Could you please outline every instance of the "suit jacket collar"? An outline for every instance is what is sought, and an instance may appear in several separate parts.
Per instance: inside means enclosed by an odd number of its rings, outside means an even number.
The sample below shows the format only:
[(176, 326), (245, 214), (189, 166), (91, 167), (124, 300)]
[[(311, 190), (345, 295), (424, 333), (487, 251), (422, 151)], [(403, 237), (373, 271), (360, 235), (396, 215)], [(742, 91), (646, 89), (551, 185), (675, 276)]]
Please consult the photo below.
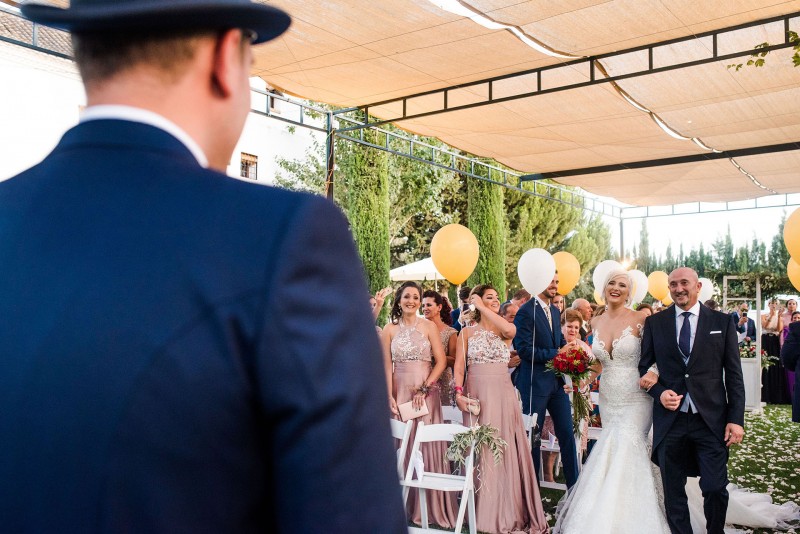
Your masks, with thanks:
[(80, 122), (95, 120), (121, 120), (147, 124), (165, 131), (175, 137), (190, 150), (201, 166), (208, 167), (208, 160), (203, 150), (199, 145), (188, 133), (175, 123), (164, 116), (150, 110), (126, 105), (95, 105), (87, 108), (81, 114)]
[(188, 165), (200, 167), (199, 163), (190, 150), (179, 140), (168, 132), (154, 126), (137, 122), (112, 119), (97, 119), (81, 123), (66, 132), (54, 151), (78, 149), (114, 148), (126, 151), (136, 150), (161, 153), (173, 158), (182, 160)]

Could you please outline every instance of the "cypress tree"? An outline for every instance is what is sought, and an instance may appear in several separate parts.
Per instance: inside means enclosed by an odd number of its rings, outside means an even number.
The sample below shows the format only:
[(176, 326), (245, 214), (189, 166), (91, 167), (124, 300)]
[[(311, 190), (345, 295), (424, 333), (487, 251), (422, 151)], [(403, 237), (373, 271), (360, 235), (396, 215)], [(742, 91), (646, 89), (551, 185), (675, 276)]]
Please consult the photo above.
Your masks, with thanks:
[(479, 284), (492, 284), (502, 299), (505, 294), (505, 258), (506, 254), (505, 237), (505, 226), (503, 204), (503, 195), (504, 191), (502, 187), (482, 180), (474, 179), (468, 179), (467, 225), (476, 237), (480, 247), (478, 264), (466, 283), (472, 286)]

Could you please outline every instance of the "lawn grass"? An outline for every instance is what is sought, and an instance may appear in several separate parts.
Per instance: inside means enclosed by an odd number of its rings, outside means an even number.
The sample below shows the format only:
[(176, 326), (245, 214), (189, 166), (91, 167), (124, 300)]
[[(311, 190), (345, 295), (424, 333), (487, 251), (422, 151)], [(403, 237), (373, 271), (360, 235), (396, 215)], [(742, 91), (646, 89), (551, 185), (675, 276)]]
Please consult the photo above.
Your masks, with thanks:
[[(800, 424), (791, 422), (791, 407), (787, 405), (768, 405), (759, 413), (745, 413), (745, 438), (742, 444), (732, 449), (729, 461), (729, 478), (732, 483), (752, 491), (770, 494), (774, 502), (779, 504), (790, 500), (800, 504)], [(551, 527), (555, 522), (554, 512), (557, 504), (563, 495), (563, 491), (541, 488), (541, 495), (544, 509)], [(771, 530), (758, 529), (744, 531), (753, 534), (769, 534)], [(786, 531), (797, 534), (800, 529)]]

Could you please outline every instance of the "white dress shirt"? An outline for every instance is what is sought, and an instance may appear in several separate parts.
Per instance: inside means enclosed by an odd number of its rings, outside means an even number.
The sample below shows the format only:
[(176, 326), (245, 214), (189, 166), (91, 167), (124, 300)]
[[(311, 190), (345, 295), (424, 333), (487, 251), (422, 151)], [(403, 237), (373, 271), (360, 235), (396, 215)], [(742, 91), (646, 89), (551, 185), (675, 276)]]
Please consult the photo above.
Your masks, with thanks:
[(109, 119), (122, 120), (146, 124), (162, 130), (179, 140), (192, 154), (203, 168), (208, 168), (208, 159), (201, 147), (192, 137), (172, 121), (154, 112), (137, 107), (122, 105), (99, 105), (86, 108), (81, 114), (80, 121), (81, 123), (93, 120)]
[[(675, 317), (676, 325), (676, 341), (679, 342), (681, 329), (685, 320), (689, 320), (691, 326), (690, 345), (690, 353), (693, 348), (694, 342), (696, 336), (700, 310), (700, 303), (696, 302), (690, 309), (686, 310), (681, 309), (677, 305), (674, 307), (676, 315)], [(687, 391), (685, 395), (684, 400), (680, 407), (680, 412), (687, 412), (690, 406), (694, 413), (698, 412)], [(692, 313), (687, 319), (681, 314), (687, 311)]]

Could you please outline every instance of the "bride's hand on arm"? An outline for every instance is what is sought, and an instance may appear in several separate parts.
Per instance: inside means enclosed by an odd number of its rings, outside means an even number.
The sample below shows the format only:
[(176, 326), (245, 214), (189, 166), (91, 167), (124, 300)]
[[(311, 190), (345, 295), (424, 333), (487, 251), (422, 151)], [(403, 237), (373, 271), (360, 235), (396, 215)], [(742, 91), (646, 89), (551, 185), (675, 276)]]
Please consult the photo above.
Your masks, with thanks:
[(647, 373), (640, 378), (639, 385), (642, 389), (649, 391), (650, 388), (658, 382), (658, 375), (652, 371), (648, 371)]

